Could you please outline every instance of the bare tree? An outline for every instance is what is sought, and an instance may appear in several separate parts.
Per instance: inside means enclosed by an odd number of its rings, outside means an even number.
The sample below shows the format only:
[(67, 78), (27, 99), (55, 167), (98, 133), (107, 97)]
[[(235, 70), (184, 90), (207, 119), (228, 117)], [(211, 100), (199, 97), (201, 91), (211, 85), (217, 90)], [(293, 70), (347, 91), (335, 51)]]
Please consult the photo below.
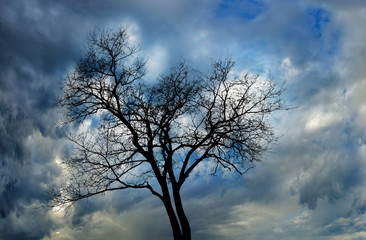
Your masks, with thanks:
[(75, 151), (64, 159), (69, 170), (71, 178), (68, 185), (53, 196), (53, 203), (63, 205), (106, 192), (131, 188), (148, 190), (162, 201), (168, 215), (175, 240), (191, 239), (190, 225), (183, 207), (180, 190), (191, 173), (199, 164), (211, 162), (213, 175), (222, 169), (243, 174), (253, 167), (253, 163), (261, 160), (261, 155), (276, 138), (267, 118), (273, 112), (286, 109), (280, 98), (283, 91), (283, 85), (278, 86), (270, 80), (261, 80), (258, 76), (246, 75), (231, 78), (234, 62), (229, 59), (213, 63), (210, 72), (206, 74), (190, 69), (183, 62), (172, 68), (169, 74), (160, 77), (155, 84), (144, 84), (145, 62), (137, 57), (138, 48), (131, 45), (125, 28), (116, 32), (101, 30), (97, 30), (90, 35), (87, 50), (77, 63), (74, 69), (65, 80), (64, 92), (59, 101), (61, 106), (66, 108), (69, 122), (81, 122), (92, 117), (98, 125), (81, 133), (67, 135), (75, 145)]

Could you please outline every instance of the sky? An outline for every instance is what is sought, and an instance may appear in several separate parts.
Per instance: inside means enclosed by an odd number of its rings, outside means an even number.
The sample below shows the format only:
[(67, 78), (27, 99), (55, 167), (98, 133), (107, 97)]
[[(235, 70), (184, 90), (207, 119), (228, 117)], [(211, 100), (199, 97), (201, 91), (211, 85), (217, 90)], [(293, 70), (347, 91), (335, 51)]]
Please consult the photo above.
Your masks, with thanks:
[(172, 239), (169, 220), (160, 201), (147, 192), (129, 190), (107, 194), (76, 203), (68, 212), (47, 210), (41, 206), (47, 202), (47, 190), (65, 183), (65, 171), (60, 163), (65, 149), (71, 146), (59, 124), (64, 110), (55, 107), (55, 100), (62, 90), (62, 80), (71, 69), (82, 51), (88, 32), (97, 27), (116, 29), (127, 26), (132, 41), (142, 45), (141, 53), (148, 61), (148, 73), (146, 81), (153, 81), (173, 64), (183, 59), (196, 69), (205, 70), (213, 60), (230, 56), (237, 61), (235, 72), (257, 74), (279, 82), (286, 81), (287, 90), (283, 96), (288, 105), (298, 107), (294, 110), (275, 114), (271, 120), (279, 140), (254, 169), (242, 176), (230, 174), (220, 177), (206, 176), (203, 164), (182, 189), (183, 202), (192, 227), (193, 239), (234, 240), (238, 239), (259, 240), (293, 239), (346, 240), (366, 239), (366, 30), (366, 2), (362, 0), (179, 0), (132, 1), (122, 0), (62, 0), (58, 1), (36, 0), (22, 0), (12, 1), (0, 0), (0, 239), (50, 240), (103, 239)]

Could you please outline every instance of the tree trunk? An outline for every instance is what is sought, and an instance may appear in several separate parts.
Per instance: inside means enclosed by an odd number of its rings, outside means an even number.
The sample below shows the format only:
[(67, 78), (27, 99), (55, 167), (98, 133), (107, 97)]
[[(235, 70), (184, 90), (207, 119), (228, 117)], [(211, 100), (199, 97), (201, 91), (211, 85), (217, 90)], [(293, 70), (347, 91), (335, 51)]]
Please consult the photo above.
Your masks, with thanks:
[(185, 240), (191, 240), (191, 230), (189, 222), (184, 210), (183, 205), (181, 199), (180, 193), (180, 189), (177, 187), (173, 187), (173, 194), (176, 210), (176, 212), (178, 216), (181, 227), (182, 233), (182, 239)]
[(163, 200), (162, 198), (167, 213), (170, 221), (171, 226), (173, 233), (174, 240), (191, 240), (191, 231), (189, 222), (184, 211), (180, 194), (180, 189), (178, 188), (174, 188), (173, 186), (173, 194), (175, 206), (175, 212), (174, 210), (171, 199), (169, 195), (170, 194), (164, 195)]
[(173, 208), (171, 201), (169, 196), (167, 197), (165, 197), (163, 201), (166, 211), (168, 215), (173, 233), (174, 240), (182, 240), (185, 238), (182, 238), (182, 234), (178, 220)]

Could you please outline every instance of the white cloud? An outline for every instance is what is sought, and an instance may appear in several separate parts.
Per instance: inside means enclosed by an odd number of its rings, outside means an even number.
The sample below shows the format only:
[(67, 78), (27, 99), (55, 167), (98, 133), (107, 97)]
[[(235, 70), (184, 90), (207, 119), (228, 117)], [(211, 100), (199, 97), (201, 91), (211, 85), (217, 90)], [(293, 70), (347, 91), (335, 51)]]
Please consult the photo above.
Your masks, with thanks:
[(291, 83), (295, 81), (297, 77), (300, 72), (301, 71), (294, 66), (293, 65), (290, 59), (290, 58), (286, 57), (288, 58), (283, 59), (281, 64), (281, 68), (283, 72), (283, 78), (287, 81)]
[(322, 111), (321, 109), (317, 109), (310, 112), (305, 127), (307, 131), (311, 132), (319, 130), (324, 128), (331, 127), (341, 122), (342, 120), (342, 116), (338, 115), (337, 113), (331, 112)]
[(159, 45), (155, 45), (146, 50), (146, 55), (148, 60), (147, 65), (147, 80), (152, 81), (156, 80), (161, 74), (163, 74), (166, 69), (167, 65), (168, 55), (166, 50), (163, 46)]

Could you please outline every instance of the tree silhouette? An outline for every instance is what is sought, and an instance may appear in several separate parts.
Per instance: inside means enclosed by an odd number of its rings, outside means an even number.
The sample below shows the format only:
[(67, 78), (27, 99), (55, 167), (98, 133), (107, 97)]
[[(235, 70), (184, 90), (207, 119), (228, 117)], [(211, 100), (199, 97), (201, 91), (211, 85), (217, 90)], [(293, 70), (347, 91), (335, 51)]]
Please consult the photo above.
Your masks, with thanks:
[(283, 85), (278, 86), (270, 80), (262, 80), (258, 76), (246, 75), (231, 77), (235, 63), (229, 59), (213, 63), (210, 71), (205, 74), (187, 67), (184, 62), (172, 67), (170, 73), (159, 77), (156, 83), (144, 83), (146, 61), (138, 57), (139, 48), (131, 45), (126, 29), (122, 29), (115, 32), (110, 30), (96, 30), (89, 35), (87, 49), (64, 81), (64, 91), (59, 100), (60, 105), (66, 109), (68, 121), (80, 123), (87, 119), (94, 119), (96, 126), (77, 133), (69, 133), (68, 137), (75, 145), (75, 151), (63, 159), (71, 177), (68, 184), (52, 197), (54, 205), (63, 205), (106, 192), (131, 188), (148, 190), (162, 201), (168, 215), (175, 240), (191, 239), (191, 232), (189, 222), (183, 207), (180, 190), (184, 183), (195, 168), (204, 162), (212, 162), (212, 175), (221, 169), (243, 174), (253, 167), (253, 163), (261, 160), (261, 154), (268, 148), (268, 144), (276, 140), (273, 130), (267, 119), (273, 112), (286, 109), (281, 100)]

